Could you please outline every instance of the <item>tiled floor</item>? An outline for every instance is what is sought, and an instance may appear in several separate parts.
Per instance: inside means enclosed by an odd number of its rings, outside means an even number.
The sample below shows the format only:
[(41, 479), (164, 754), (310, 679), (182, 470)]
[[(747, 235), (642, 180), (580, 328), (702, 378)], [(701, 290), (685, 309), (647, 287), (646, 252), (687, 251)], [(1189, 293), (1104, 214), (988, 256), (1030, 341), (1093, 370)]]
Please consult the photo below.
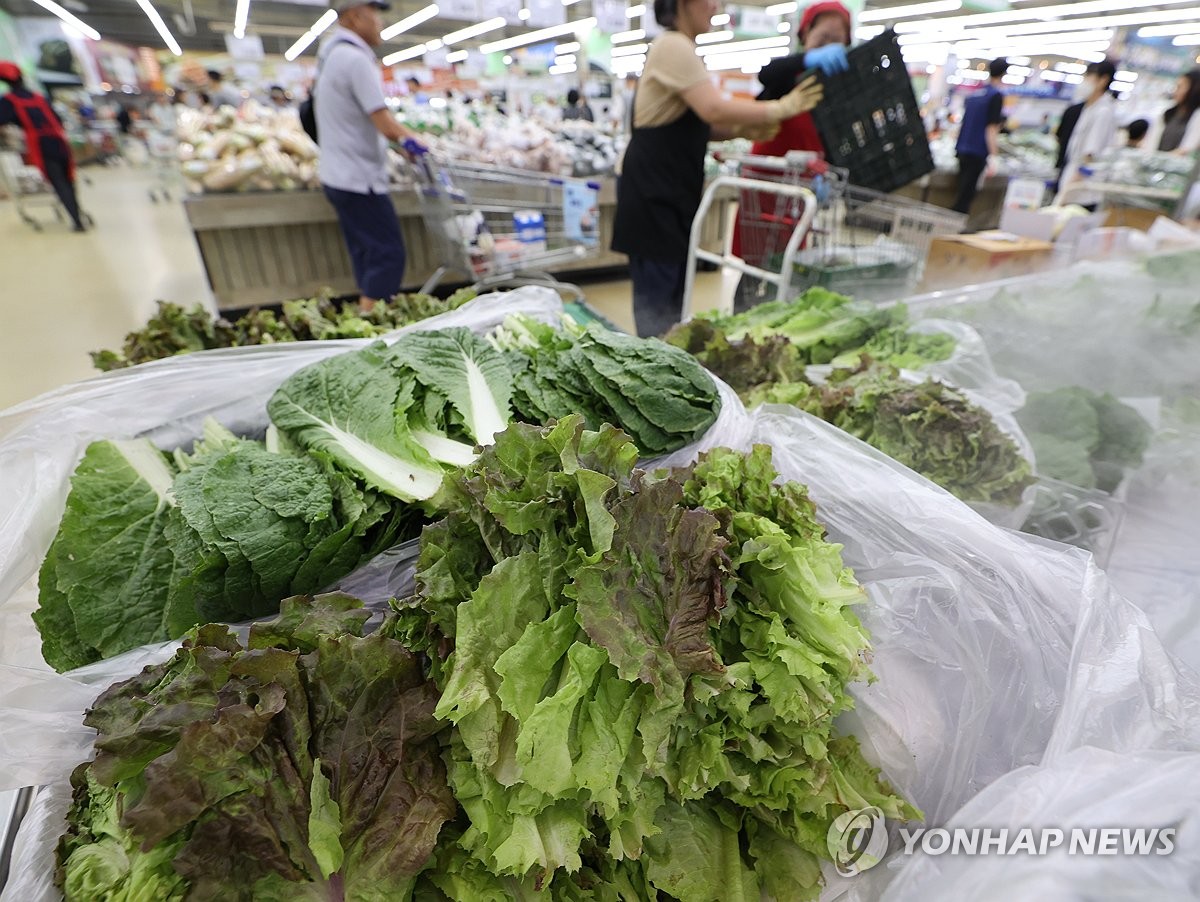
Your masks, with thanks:
[[(87, 352), (100, 348), (118, 347), (127, 332), (143, 324), (159, 298), (186, 304), (212, 303), (203, 268), (179, 200), (153, 203), (148, 193), (156, 184), (150, 173), (136, 168), (90, 168), (80, 171), (87, 182), (80, 185), (81, 202), (97, 222), (91, 233), (74, 234), (44, 207), (32, 211), (46, 226), (38, 233), (21, 221), (11, 201), (0, 201), (0, 411), (58, 386), (95, 375)], [(629, 283), (624, 280), (584, 285), (585, 299), (618, 327), (633, 330)], [(711, 272), (697, 278), (696, 309), (713, 307), (722, 291), (731, 298), (734, 281)]]

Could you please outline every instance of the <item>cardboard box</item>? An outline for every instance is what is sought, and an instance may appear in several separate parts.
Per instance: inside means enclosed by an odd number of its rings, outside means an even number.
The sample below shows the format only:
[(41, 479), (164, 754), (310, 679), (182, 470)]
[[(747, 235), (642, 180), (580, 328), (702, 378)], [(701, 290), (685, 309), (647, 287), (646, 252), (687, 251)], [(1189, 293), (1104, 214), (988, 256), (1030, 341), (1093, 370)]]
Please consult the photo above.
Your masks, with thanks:
[(1025, 237), (1045, 241), (1058, 241), (1068, 245), (1074, 243), (1086, 233), (1094, 229), (1102, 227), (1106, 224), (1107, 214), (1103, 213), (1072, 217), (1061, 223), (1061, 229), (1056, 237), (1055, 231), (1060, 225), (1060, 218), (1053, 213), (1048, 213), (1043, 210), (1034, 211), (1015, 209), (1005, 209), (1002, 213), (1000, 221), (1000, 230)]
[(923, 290), (930, 291), (1019, 276), (1041, 271), (1051, 266), (1055, 247), (1053, 243), (1004, 233), (994, 232), (969, 235), (938, 237), (932, 241), (924, 275)]
[(1143, 231), (1148, 231), (1157, 219), (1165, 214), (1157, 211), (1136, 207), (1116, 205), (1107, 211), (1107, 219), (1105, 223), (1106, 227), (1124, 227), (1137, 229)]

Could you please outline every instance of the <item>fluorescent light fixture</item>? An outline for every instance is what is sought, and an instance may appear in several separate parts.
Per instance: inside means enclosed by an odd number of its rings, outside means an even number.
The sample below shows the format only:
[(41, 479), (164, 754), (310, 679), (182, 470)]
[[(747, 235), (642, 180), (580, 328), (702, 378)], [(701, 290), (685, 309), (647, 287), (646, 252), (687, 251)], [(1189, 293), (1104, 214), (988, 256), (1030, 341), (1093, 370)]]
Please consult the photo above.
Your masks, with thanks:
[(976, 81), (980, 81), (987, 80), (989, 77), (988, 73), (972, 69), (959, 70), (958, 77)]
[(646, 12), (646, 8), (645, 4), (639, 4), (626, 9), (626, 18), (631, 19), (643, 16)]
[(782, 16), (789, 15), (797, 11), (799, 7), (798, 2), (784, 2), (771, 5), (765, 7), (764, 12), (769, 15), (775, 15)]
[(484, 54), (512, 49), (571, 34), (582, 35), (595, 26), (596, 22), (595, 17), (589, 17), (574, 22), (570, 22), (533, 31), (520, 35), (481, 45), (479, 49)]
[(1061, 83), (1066, 80), (1067, 76), (1063, 73), (1051, 70), (1045, 70), (1040, 73), (1040, 78), (1044, 81)]
[(790, 44), (790, 39), (783, 37), (765, 38), (730, 42), (713, 45), (697, 47), (696, 53), (702, 57), (718, 54), (745, 52), (759, 50), (768, 50), (780, 48), (786, 49)]
[[(1179, 35), (1191, 34), (1200, 30), (1200, 24), (1189, 22), (1180, 24), (1168, 25), (1153, 25), (1140, 28), (1136, 34), (1140, 37), (1165, 37)], [(1200, 18), (1200, 13), (1197, 13), (1197, 18)]]
[(437, 16), (440, 11), (437, 4), (431, 4), (385, 28), (380, 34), (381, 40), (388, 41), (401, 34), (428, 20)]
[(444, 41), (441, 39), (434, 39), (425, 43), (425, 50), (431, 52), (441, 49), (444, 45)]
[(506, 20), (502, 17), (494, 17), (483, 22), (449, 33), (441, 39), (444, 45), (450, 45), (482, 35), (506, 26)]
[(611, 55), (614, 60), (623, 56), (630, 56), (643, 55), (649, 50), (649, 45), (644, 43), (611, 48)]
[(1072, 84), (1081, 84), (1085, 78), (1082, 75), (1072, 74), (1066, 76), (1065, 79), (1066, 82)]
[(511, 55), (506, 54), (502, 59), (503, 64), (507, 66), (507, 65), (511, 65), (514, 61)]
[(574, 74), (577, 70), (576, 66), (572, 64), (564, 66), (553, 65), (548, 68), (548, 73), (552, 75), (569, 74)]
[(612, 61), (613, 74), (623, 74), (631, 72), (638, 72), (644, 67), (645, 59), (644, 55), (635, 57), (624, 57)]
[(696, 36), (695, 41), (696, 45), (701, 45), (718, 43), (733, 40), (735, 34), (731, 31), (719, 31), (701, 34)]
[(1031, 75), (1033, 71), (1031, 68), (1023, 66), (1015, 66), (1009, 65), (1008, 74), (1024, 77), (1027, 77)]
[(777, 26), (777, 31), (780, 33), (786, 33), (790, 32), (791, 28), (790, 23), (786, 21), (781, 21)]
[[(1054, 28), (1076, 23), (1052, 21), (1064, 17), (1081, 16), (1086, 14), (1188, 4), (1193, 4), (1193, 8), (1180, 18), (1195, 17), (1194, 0), (1080, 0), (1082, 1), (1020, 10), (1010, 10), (950, 17), (925, 19), (917, 22), (903, 22), (896, 25), (897, 32), (929, 30), (935, 30), (943, 27), (964, 28), (975, 26), (993, 25), (1034, 20), (1040, 20)], [(1147, 20), (1147, 24), (1154, 21), (1177, 21), (1178, 19)]]
[(101, 36), (99, 32), (82, 21), (53, 0), (33, 0), (37, 4), (73, 27), (92, 40), (100, 40)]
[(955, 11), (963, 6), (962, 0), (931, 0), (931, 2), (925, 2), (908, 5), (865, 11), (859, 14), (858, 19), (860, 23), (868, 23), (886, 21), (915, 16), (924, 16), (938, 13)]
[(1172, 41), (1173, 46), (1193, 46), (1200, 45), (1200, 34), (1185, 34), (1175, 36)]
[(644, 29), (636, 29), (627, 31), (616, 33), (611, 36), (610, 40), (613, 45), (643, 40), (646, 36)]
[(554, 51), (555, 55), (558, 56), (576, 53), (580, 50), (580, 43), (576, 41), (566, 43), (555, 46)]
[(465, 61), (469, 56), (469, 51), (464, 49), (451, 52), (446, 55), (446, 61), (453, 64)]
[(570, 55), (559, 56), (554, 59), (553, 66), (560, 67), (570, 66), (574, 67), (577, 63), (577, 57), (573, 54), (568, 54)]
[(765, 51), (736, 54), (722, 54), (705, 60), (706, 68), (711, 71), (722, 71), (736, 69), (740, 70), (744, 66), (759, 64), (764, 65), (773, 58), (787, 55), (787, 48), (771, 48)]
[(1015, 56), (1007, 59), (1007, 61), (1010, 65), (1021, 66), (1028, 66), (1031, 62), (1030, 58), (1025, 56)]
[(137, 0), (138, 4), (154, 26), (168, 48), (176, 56), (182, 55), (182, 49), (167, 27), (160, 14), (148, 0)]
[(527, 8), (522, 8), (518, 13), (518, 18), (523, 21), (527, 21), (531, 16), (531, 11)]
[(383, 65), (392, 66), (400, 62), (417, 58), (423, 56), (429, 49), (426, 44), (421, 44), (388, 55), (382, 58)]
[(233, 36), (239, 40), (244, 38), (248, 20), (250, 0), (237, 0), (235, 12)]
[(750, 75), (759, 73), (763, 67), (761, 64), (756, 63), (752, 63), (743, 66), (740, 71), (744, 74)]
[(1088, 66), (1076, 63), (1057, 63), (1054, 67), (1057, 71), (1070, 74), (1084, 74)]
[(1136, 81), (1139, 77), (1138, 73), (1125, 70), (1118, 70), (1114, 75), (1115, 80), (1127, 81), (1131, 82)]
[(730, 24), (731, 20), (730, 14), (726, 13), (711, 16), (710, 23), (711, 27), (722, 27)]
[(336, 21), (338, 15), (335, 10), (330, 9), (323, 13), (310, 29), (303, 34), (284, 54), (286, 60), (290, 62), (294, 60), (326, 30)]
[(1017, 86), (1025, 84), (1025, 77), (1018, 75), (1007, 74), (1002, 77), (1002, 83)]

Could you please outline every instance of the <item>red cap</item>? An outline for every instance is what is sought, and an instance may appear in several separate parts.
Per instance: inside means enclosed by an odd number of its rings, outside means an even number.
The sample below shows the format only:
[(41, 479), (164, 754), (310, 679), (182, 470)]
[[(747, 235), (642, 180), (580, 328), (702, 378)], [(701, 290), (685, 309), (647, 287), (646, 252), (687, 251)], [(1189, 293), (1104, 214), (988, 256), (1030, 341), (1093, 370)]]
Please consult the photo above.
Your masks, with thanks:
[(21, 80), (23, 76), (21, 70), (15, 63), (8, 61), (0, 61), (0, 80), (11, 82), (15, 82)]
[(839, 15), (845, 20), (848, 34), (852, 31), (852, 21), (851, 14), (847, 7), (836, 0), (820, 0), (820, 2), (813, 3), (806, 8), (801, 19), (798, 31), (799, 37), (803, 40), (808, 30), (819, 16), (830, 13)]

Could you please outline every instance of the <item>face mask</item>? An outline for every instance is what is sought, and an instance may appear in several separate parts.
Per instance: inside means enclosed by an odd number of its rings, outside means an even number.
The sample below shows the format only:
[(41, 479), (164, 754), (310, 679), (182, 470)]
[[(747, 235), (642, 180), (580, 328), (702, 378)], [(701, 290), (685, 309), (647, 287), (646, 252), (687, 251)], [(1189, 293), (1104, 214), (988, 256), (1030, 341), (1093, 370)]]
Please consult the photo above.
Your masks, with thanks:
[(1092, 96), (1096, 86), (1096, 80), (1091, 77), (1087, 77), (1075, 87), (1073, 94), (1073, 100), (1077, 102), (1083, 101)]

